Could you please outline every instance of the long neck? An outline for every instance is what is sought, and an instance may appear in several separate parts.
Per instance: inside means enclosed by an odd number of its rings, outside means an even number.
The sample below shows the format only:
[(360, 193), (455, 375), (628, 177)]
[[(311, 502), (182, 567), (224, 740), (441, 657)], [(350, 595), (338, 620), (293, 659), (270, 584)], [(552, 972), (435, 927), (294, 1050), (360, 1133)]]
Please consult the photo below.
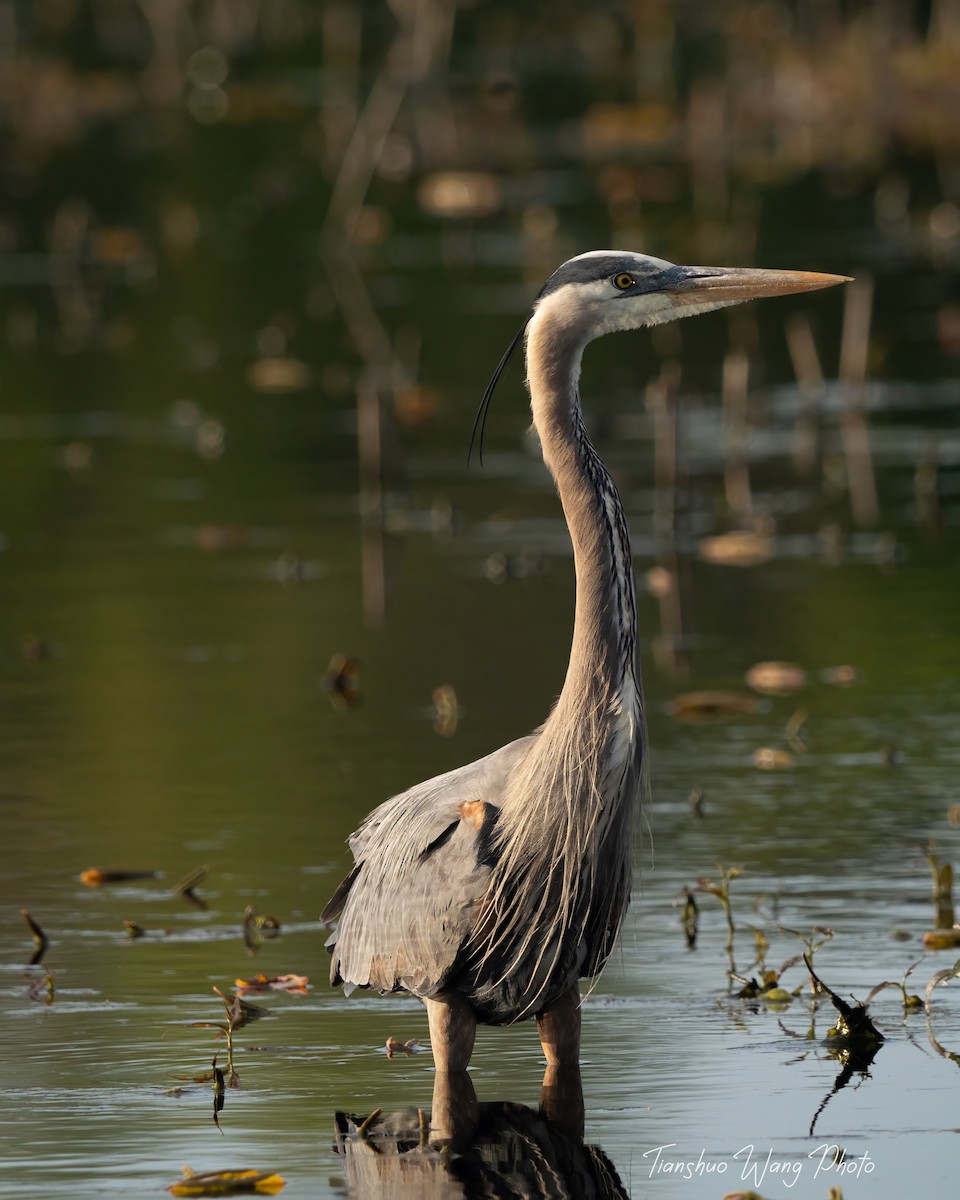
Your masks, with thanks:
[(528, 378), (534, 422), (541, 441), (545, 463), (555, 480), (573, 545), (576, 579), (576, 612), (571, 653), (566, 678), (554, 715), (614, 697), (636, 682), (637, 624), (635, 590), (628, 531), (622, 504), (615, 485), (588, 438), (582, 420), (578, 391), (578, 383), (582, 345), (565, 345), (553, 327), (533, 319), (528, 336)]
[(503, 791), (498, 819), (499, 856), (490, 888), (490, 947), (512, 946), (507, 973), (516, 971), (514, 984), (529, 998), (525, 1012), (534, 1011), (546, 994), (572, 943), (584, 947), (580, 975), (595, 975), (610, 952), (628, 903), (631, 887), (635, 804), (641, 794), (645, 740), (642, 692), (636, 661), (636, 607), (628, 533), (618, 492), (587, 437), (581, 417), (577, 387), (582, 347), (540, 309), (528, 324), (527, 363), (534, 422), (540, 436), (545, 461), (555, 480), (573, 543), (576, 574), (576, 613), (569, 666), (558, 701)]

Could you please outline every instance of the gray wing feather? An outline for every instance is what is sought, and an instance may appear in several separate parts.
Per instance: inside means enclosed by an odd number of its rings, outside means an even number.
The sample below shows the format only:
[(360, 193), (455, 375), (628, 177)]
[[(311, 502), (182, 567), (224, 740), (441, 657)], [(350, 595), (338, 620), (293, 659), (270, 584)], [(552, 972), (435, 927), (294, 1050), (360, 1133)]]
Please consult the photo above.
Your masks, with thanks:
[(332, 953), (331, 980), (388, 991), (401, 987), (423, 997), (440, 991), (475, 923), (477, 907), (486, 891), (491, 867), (484, 854), (484, 835), (477, 822), (463, 818), (460, 805), (477, 800), (497, 808), (507, 777), (528, 752), (536, 737), (526, 737), (470, 764), (424, 782), (378, 806), (348, 840), (357, 864), (324, 910), (323, 920), (340, 916), (339, 927), (327, 943)]

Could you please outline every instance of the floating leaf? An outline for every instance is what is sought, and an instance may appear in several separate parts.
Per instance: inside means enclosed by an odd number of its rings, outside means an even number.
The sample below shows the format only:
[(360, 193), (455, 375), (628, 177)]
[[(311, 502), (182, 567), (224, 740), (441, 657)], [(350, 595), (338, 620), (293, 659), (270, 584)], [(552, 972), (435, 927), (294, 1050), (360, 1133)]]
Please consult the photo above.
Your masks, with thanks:
[(780, 985), (778, 972), (769, 969), (762, 972), (762, 983), (753, 977), (747, 979), (731, 971), (728, 972), (729, 977), (742, 985), (741, 990), (735, 994), (736, 999), (757, 1000), (776, 1006), (781, 1005), (785, 1006), (791, 1003), (794, 996)]
[(303, 390), (310, 386), (312, 379), (312, 372), (307, 364), (294, 358), (282, 356), (260, 358), (247, 368), (247, 380), (250, 387), (257, 391), (274, 394), (284, 393)]
[(757, 692), (770, 695), (784, 695), (801, 689), (806, 685), (807, 675), (805, 669), (797, 663), (782, 661), (765, 661), (756, 664), (747, 671), (745, 678), (747, 684)]
[(932, 930), (924, 933), (922, 941), (925, 947), (930, 950), (942, 950), (960, 947), (960, 925), (949, 928)]
[(732, 531), (727, 533), (701, 539), (698, 548), (701, 559), (711, 564), (742, 567), (747, 567), (767, 562), (774, 554), (774, 539), (770, 534), (752, 531)]
[(252, 1170), (223, 1170), (198, 1174), (185, 1165), (182, 1169), (184, 1178), (166, 1187), (172, 1195), (187, 1197), (208, 1197), (249, 1194), (274, 1195), (285, 1186), (285, 1179), (277, 1173)]
[(859, 680), (859, 672), (854, 666), (847, 664), (826, 668), (820, 672), (820, 678), (825, 683), (837, 686), (851, 686)]
[(678, 719), (698, 719), (755, 713), (759, 707), (758, 701), (749, 694), (724, 691), (709, 691), (708, 690), (680, 694), (667, 703), (667, 710), (670, 715)]
[(83, 870), (79, 877), (81, 882), (90, 887), (98, 887), (110, 884), (159, 878), (160, 873), (156, 871), (103, 870), (95, 868)]
[(292, 974), (270, 977), (260, 974), (250, 979), (237, 978), (234, 985), (239, 995), (246, 992), (283, 991), (298, 994), (307, 994), (309, 982), (308, 977)]
[(789, 752), (779, 749), (768, 747), (760, 747), (753, 752), (752, 759), (755, 766), (761, 770), (780, 770), (787, 769), (795, 765), (795, 759)]
[(402, 1042), (391, 1036), (386, 1039), (386, 1057), (391, 1060), (395, 1054), (402, 1052), (408, 1057), (421, 1051), (421, 1047), (418, 1039), (410, 1039), (406, 1042)]

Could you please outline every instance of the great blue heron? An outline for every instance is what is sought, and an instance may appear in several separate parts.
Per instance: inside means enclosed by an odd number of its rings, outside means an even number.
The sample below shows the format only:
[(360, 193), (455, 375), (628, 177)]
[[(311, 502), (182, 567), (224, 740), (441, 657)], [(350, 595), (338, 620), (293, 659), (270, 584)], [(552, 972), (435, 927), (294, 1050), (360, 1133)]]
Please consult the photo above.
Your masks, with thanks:
[(477, 1023), (503, 1025), (534, 1016), (549, 1069), (578, 1066), (580, 1038), (579, 979), (597, 975), (614, 947), (630, 898), (635, 814), (646, 768), (645, 718), (637, 652), (636, 602), (628, 529), (617, 488), (585, 433), (578, 387), (582, 353), (587, 343), (604, 334), (651, 325), (761, 297), (818, 289), (846, 281), (840, 276), (787, 271), (679, 266), (643, 254), (608, 250), (585, 253), (561, 265), (548, 280), (486, 389), (481, 416), (501, 373), (524, 333), (533, 422), (558, 491), (574, 548), (576, 607), (570, 662), (557, 703), (539, 730), (475, 762), (417, 785), (377, 807), (349, 840), (356, 865), (326, 906), (321, 919), (340, 923), (330, 940), (332, 983), (411, 993), (424, 1000), (437, 1072), (462, 1072), (471, 1058)]

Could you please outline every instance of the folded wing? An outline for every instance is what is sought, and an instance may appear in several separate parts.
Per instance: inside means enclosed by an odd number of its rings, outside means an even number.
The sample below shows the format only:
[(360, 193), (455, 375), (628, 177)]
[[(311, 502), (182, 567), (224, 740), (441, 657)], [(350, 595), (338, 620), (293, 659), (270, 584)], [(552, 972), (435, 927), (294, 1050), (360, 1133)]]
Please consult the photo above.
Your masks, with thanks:
[(378, 806), (349, 840), (356, 865), (331, 898), (320, 919), (331, 921), (339, 917), (339, 926), (326, 944), (332, 953), (331, 981), (390, 991), (402, 988), (424, 998), (443, 990), (465, 952), (495, 863), (497, 822), (500, 802), (511, 773), (528, 752), (535, 739), (527, 736), (482, 759), (422, 783)]

